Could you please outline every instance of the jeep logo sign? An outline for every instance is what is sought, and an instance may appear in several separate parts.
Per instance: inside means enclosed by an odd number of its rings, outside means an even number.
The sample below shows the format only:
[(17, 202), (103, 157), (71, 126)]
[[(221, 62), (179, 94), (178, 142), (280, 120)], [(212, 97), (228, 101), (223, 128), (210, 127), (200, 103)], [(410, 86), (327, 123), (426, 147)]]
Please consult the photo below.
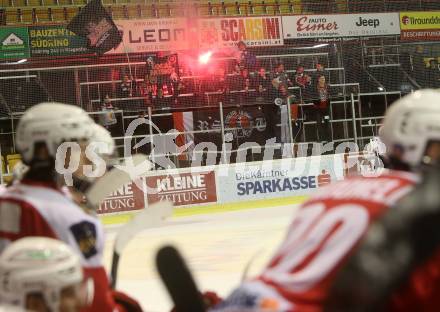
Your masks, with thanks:
[(398, 13), (379, 13), (375, 14), (346, 14), (324, 15), (306, 15), (282, 16), (283, 30), (284, 39), (309, 38), (327, 38), (350, 37), (375, 36), (392, 35), (400, 35), (400, 18)]
[(364, 19), (361, 17), (360, 17), (358, 22), (354, 24), (356, 24), (359, 27), (363, 27), (361, 26), (367, 27), (367, 26), (371, 27), (376, 28), (380, 25), (380, 20), (378, 19)]

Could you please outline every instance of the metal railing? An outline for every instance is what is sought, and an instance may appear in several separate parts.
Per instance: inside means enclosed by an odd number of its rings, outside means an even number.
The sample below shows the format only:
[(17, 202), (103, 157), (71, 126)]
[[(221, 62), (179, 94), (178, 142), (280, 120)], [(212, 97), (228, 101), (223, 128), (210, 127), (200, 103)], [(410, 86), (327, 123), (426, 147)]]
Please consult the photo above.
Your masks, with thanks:
[[(359, 94), (352, 93), (348, 95), (349, 100), (330, 101), (331, 107), (334, 105), (344, 104), (344, 110), (346, 110), (346, 118), (329, 120), (333, 132), (333, 125), (337, 123), (344, 123), (351, 128), (352, 135), (347, 135), (341, 139), (332, 139), (331, 141), (335, 143), (351, 141), (357, 144), (362, 149), (364, 145), (363, 142), (373, 138), (377, 132), (377, 128), (381, 125), (381, 121), (383, 115), (377, 116), (363, 117), (361, 111), (361, 97), (372, 95), (383, 95), (382, 91), (377, 93)], [(219, 102), (217, 106), (221, 121), (218, 129), (197, 130), (187, 131), (176, 131), (172, 133), (151, 133), (129, 137), (119, 137), (114, 139), (121, 140), (134, 139), (134, 145), (144, 138), (148, 138), (153, 146), (158, 136), (195, 135), (200, 134), (215, 133), (221, 135), (221, 142), (222, 146), (227, 143), (225, 139), (225, 134), (229, 132), (243, 129), (239, 127), (226, 127), (224, 121), (224, 103)], [(289, 137), (287, 142), (283, 142), (275, 143), (275, 145), (262, 146), (263, 151), (267, 148), (274, 148), (272, 147), (283, 148), (284, 144), (295, 145), (311, 145), (317, 141), (301, 141), (295, 140), (293, 129), (293, 123), (299, 121), (309, 125), (316, 125), (316, 121), (304, 121), (300, 118), (297, 120), (292, 120), (291, 115), (291, 106), (287, 104), (288, 120), (288, 124), (283, 126), (288, 126)], [(193, 152), (201, 154), (205, 153), (215, 153), (218, 161), (226, 161), (225, 150), (209, 151), (196, 151), (190, 152), (186, 151), (182, 153), (172, 152), (165, 154), (154, 154), (154, 148), (150, 156), (153, 161), (156, 157), (169, 156), (173, 156), (178, 167), (178, 156), (184, 154), (189, 159)], [(149, 108), (148, 113), (145, 117), (148, 119), (149, 123), (154, 123), (155, 118), (161, 116), (170, 115), (173, 113), (162, 113), (156, 114)], [(372, 135), (364, 135), (361, 129), (368, 127), (377, 127)], [(239, 148), (227, 151), (230, 153), (236, 153), (243, 150)], [(137, 118), (136, 114), (129, 116), (124, 117), (130, 119)], [(309, 103), (305, 103), (298, 106), (309, 106), (314, 105)], [(304, 126), (301, 131), (303, 132), (303, 137), (306, 138)], [(365, 123), (365, 121), (371, 121), (374, 120), (374, 124)], [(393, 94), (401, 94), (397, 92), (389, 92)], [(257, 125), (249, 128), (257, 129)], [(120, 148), (124, 145), (117, 144)], [(278, 127), (284, 125), (278, 123)], [(193, 159), (197, 156), (192, 156)]]
[[(194, 150), (181, 153), (171, 151), (165, 154), (157, 153), (152, 149), (150, 155), (150, 159), (154, 162), (157, 157), (172, 157), (176, 167), (184, 166), (179, 159), (179, 155), (184, 154), (188, 160), (204, 163), (203, 155), (215, 153), (216, 163), (229, 163), (231, 154), (238, 154), (243, 152), (247, 155), (249, 147), (244, 148), (240, 146), (237, 148), (226, 151), (223, 147), (230, 141), (226, 141), (226, 134), (232, 131), (236, 131), (242, 129), (241, 127), (234, 127), (226, 126), (224, 121), (225, 113), (224, 111), (225, 107), (223, 103), (219, 102), (217, 107), (220, 120), (219, 128), (215, 129), (184, 131), (175, 131), (172, 133), (154, 133), (152, 126), (156, 118), (164, 116), (171, 116), (173, 112), (161, 113), (154, 113), (150, 106), (145, 116), (149, 123), (148, 133), (138, 135), (114, 137), (116, 142), (116, 146), (120, 149), (125, 147), (126, 142), (134, 140), (135, 145), (144, 138), (148, 138), (152, 147), (160, 136), (194, 135), (211, 133), (220, 135), (221, 149), (214, 151)], [(361, 114), (362, 96), (373, 95), (383, 95), (382, 91), (377, 93), (359, 94), (352, 93), (347, 95), (349, 99), (337, 100), (330, 102), (330, 107), (343, 104), (346, 111), (347, 118), (329, 120), (331, 127), (335, 124), (340, 123), (344, 123), (352, 129), (352, 135), (347, 135), (339, 139), (332, 138), (331, 142), (338, 143), (350, 141), (356, 143), (362, 149), (363, 143), (374, 137), (374, 131), (371, 136), (363, 134), (362, 129), (369, 127), (376, 127), (376, 134), (378, 128), (381, 124), (382, 115), (365, 117)], [(313, 145), (317, 141), (306, 141), (296, 140), (293, 131), (293, 123), (300, 120), (292, 120), (291, 115), (291, 105), (287, 105), (288, 119), (287, 125), (278, 124), (277, 126), (287, 126), (289, 134), (288, 141), (262, 146), (261, 155), (268, 148), (273, 148), (278, 149), (283, 152), (278, 157), (294, 157), (294, 146), (308, 146)], [(124, 115), (124, 111), (115, 111), (122, 115), (122, 122), (125, 123), (138, 117), (137, 115)], [(305, 121), (304, 124), (312, 125), (316, 125), (316, 121)], [(251, 150), (250, 161), (257, 159)], [(310, 106), (310, 103), (305, 103), (300, 106)], [(100, 112), (90, 113), (94, 115), (100, 114)], [(305, 128), (302, 129), (305, 138)], [(15, 117), (19, 118), (20, 114), (16, 114)], [(400, 94), (397, 92), (390, 92), (393, 94)], [(258, 126), (251, 126), (255, 129)], [(374, 120), (374, 122), (364, 122)]]

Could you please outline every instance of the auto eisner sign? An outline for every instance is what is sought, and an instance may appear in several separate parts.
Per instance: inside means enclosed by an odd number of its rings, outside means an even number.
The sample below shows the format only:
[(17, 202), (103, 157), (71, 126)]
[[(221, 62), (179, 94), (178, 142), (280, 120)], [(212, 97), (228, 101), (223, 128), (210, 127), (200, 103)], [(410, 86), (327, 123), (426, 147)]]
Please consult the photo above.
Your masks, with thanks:
[(377, 14), (349, 14), (327, 15), (308, 15), (286, 16), (282, 17), (284, 39), (310, 38), (348, 37), (386, 35), (396, 35), (400, 34), (399, 19), (398, 13), (379, 13)]

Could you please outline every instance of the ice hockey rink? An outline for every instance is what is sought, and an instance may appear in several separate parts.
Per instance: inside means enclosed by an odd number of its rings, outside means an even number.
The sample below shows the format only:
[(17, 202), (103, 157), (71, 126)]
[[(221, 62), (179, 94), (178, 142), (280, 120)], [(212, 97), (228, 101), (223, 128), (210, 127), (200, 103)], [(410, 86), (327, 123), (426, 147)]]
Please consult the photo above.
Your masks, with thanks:
[[(124, 291), (138, 299), (142, 305), (145, 311), (169, 311), (172, 305), (167, 293), (159, 278), (155, 268), (155, 255), (159, 247), (165, 244), (171, 244), (177, 247), (181, 251), (194, 275), (199, 286), (203, 290), (213, 290), (223, 296), (228, 294), (242, 279), (245, 269), (249, 265), (249, 275), (255, 275), (267, 263), (274, 249), (278, 247), (293, 216), (297, 209), (298, 203), (284, 206), (253, 209), (173, 218), (161, 227), (143, 231), (131, 241), (124, 251), (120, 262), (117, 289)], [(106, 227), (107, 236), (105, 260), (108, 270), (110, 265), (112, 247), (118, 226)]]

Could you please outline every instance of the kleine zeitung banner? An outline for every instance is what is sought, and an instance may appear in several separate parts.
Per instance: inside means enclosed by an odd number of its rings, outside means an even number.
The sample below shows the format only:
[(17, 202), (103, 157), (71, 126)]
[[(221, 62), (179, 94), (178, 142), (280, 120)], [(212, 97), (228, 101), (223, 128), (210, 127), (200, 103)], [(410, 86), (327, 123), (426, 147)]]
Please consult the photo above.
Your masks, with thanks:
[(137, 187), (135, 183), (129, 182), (131, 183), (127, 183), (111, 194), (107, 196), (105, 200), (102, 202), (97, 210), (97, 214), (119, 213), (143, 209), (145, 206), (144, 196), (143, 192)]
[(307, 15), (283, 16), (282, 20), (284, 37), (286, 39), (311, 38), (351, 37), (356, 36), (371, 36), (400, 35), (399, 18), (399, 13), (378, 13), (376, 14), (347, 14), (325, 15)]
[(152, 190), (152, 192), (147, 194), (148, 203), (151, 204), (160, 201), (170, 200), (175, 206), (179, 206), (200, 204), (215, 203), (217, 202), (215, 175), (214, 171), (206, 171), (204, 172), (189, 172), (185, 173), (181, 172), (174, 175), (170, 174), (166, 175), (157, 175), (146, 177), (147, 190)]

